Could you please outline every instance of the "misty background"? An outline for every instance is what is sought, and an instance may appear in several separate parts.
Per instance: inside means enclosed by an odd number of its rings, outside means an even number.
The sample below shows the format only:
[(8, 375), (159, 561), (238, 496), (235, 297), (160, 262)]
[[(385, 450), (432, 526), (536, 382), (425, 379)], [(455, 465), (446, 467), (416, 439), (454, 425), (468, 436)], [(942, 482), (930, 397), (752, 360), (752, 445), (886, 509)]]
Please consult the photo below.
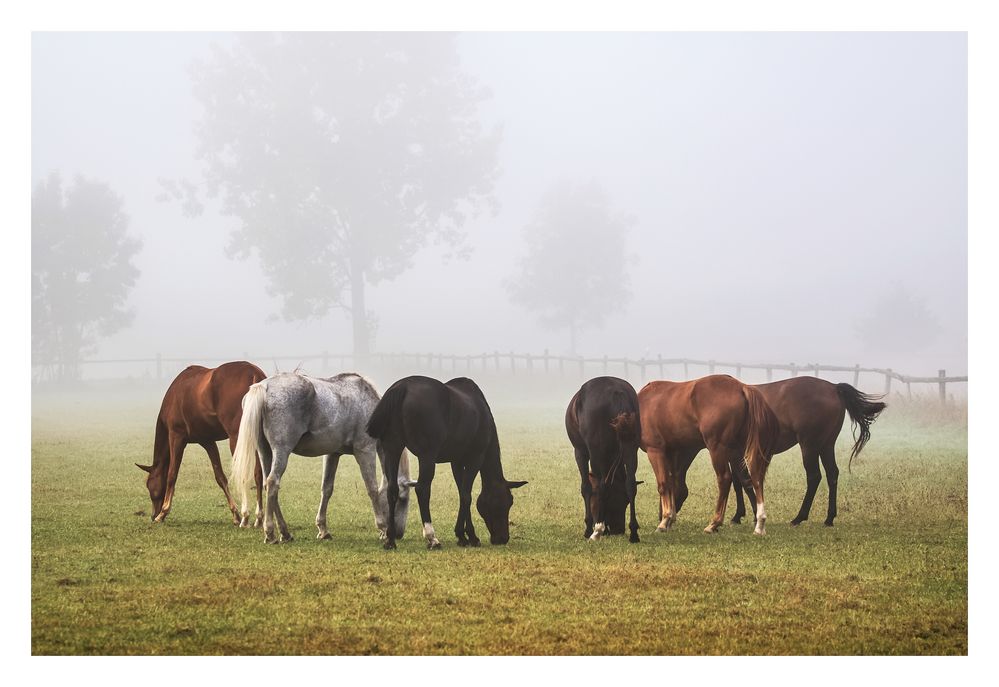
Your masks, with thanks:
[[(889, 367), (912, 375), (967, 374), (967, 39), (963, 33), (693, 33), (589, 34), (513, 33), (311, 36), (298, 47), (289, 74), (307, 63), (309, 79), (252, 79), (237, 67), (224, 71), (225, 56), (274, 39), (205, 33), (34, 34), (32, 44), (32, 205), (57, 173), (64, 192), (78, 176), (106, 186), (121, 202), (107, 202), (127, 248), (116, 273), (127, 287), (107, 296), (124, 315), (101, 321), (83, 358), (239, 358), (357, 350), (357, 332), (349, 312), (322, 297), (356, 306), (347, 269), (324, 269), (329, 228), (299, 210), (283, 214), (280, 196), (294, 197), (311, 184), (349, 205), (353, 240), (365, 256), (389, 239), (399, 249), (364, 286), (364, 309), (372, 318), (364, 339), (372, 351), (471, 354), (502, 352), (668, 357)], [(264, 189), (269, 177), (288, 187), (251, 203), (256, 223), (226, 213), (225, 191), (213, 198), (209, 151), (223, 167), (229, 160), (226, 142), (251, 130), (262, 111), (268, 121), (249, 149), (263, 151), (237, 180)], [(33, 207), (33, 363), (41, 363), (47, 332), (35, 317), (44, 242), (64, 243), (58, 232), (82, 232), (77, 206), (67, 202), (63, 220), (40, 227)], [(379, 57), (408, 51), (409, 90), (366, 109), (394, 73), (378, 72)], [(325, 167), (305, 136), (301, 118), (324, 122), (348, 151)], [(387, 120), (416, 98), (411, 125), (395, 142), (373, 125), (338, 131), (347, 121)], [(453, 197), (464, 222), (426, 211)], [(454, 107), (436, 107), (438, 93), (465, 92)], [(309, 100), (317, 92), (335, 105), (327, 112)], [(281, 149), (280, 164), (270, 169), (267, 152)], [(100, 376), (107, 368), (83, 367), (83, 377)], [(412, 188), (421, 204), (406, 205)]]

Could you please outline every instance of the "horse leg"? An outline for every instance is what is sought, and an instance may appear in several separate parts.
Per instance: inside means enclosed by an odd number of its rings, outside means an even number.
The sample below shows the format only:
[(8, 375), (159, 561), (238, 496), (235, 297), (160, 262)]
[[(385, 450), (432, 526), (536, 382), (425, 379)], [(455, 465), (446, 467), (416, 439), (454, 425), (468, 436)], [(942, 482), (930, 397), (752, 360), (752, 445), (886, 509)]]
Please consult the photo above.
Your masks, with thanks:
[(592, 486), (589, 479), (589, 457), (588, 453), (584, 447), (575, 447), (574, 450), (576, 463), (580, 474), (581, 482), (580, 492), (584, 503), (584, 539), (588, 539), (593, 534), (593, 517), (590, 507), (590, 501), (592, 493)]
[(365, 449), (356, 449), (355, 456), (368, 496), (371, 502), (377, 530), (380, 538), (384, 538), (385, 526), (384, 520), (385, 514), (385, 505), (380, 498), (380, 493), (376, 470), (377, 453), (375, 444), (373, 442)]
[(835, 453), (835, 438), (827, 446), (820, 451), (820, 455), (823, 467), (824, 467), (829, 491), (829, 499), (827, 517), (824, 524), (831, 527), (837, 514), (837, 491), (839, 470), (836, 462)]
[(381, 454), (384, 461), (383, 466), (383, 478), (386, 482), (387, 489), (388, 518), (386, 524), (386, 530), (383, 548), (387, 550), (396, 549), (395, 516), (396, 509), (399, 498), (399, 492), (398, 475), (403, 448), (401, 444), (390, 443), (382, 440), (381, 447)]
[(660, 497), (660, 522), (657, 528), (657, 532), (666, 532), (670, 527), (674, 519), (671, 500), (672, 496), (670, 487), (666, 453), (660, 449), (651, 447), (646, 451), (655, 476)]
[(170, 456), (164, 500), (162, 504), (160, 512), (154, 520), (154, 522), (161, 522), (165, 520), (171, 508), (176, 483), (185, 447), (187, 443), (184, 437), (180, 433), (170, 432), (168, 441)]
[(713, 467), (715, 471), (718, 488), (718, 494), (715, 513), (712, 519), (704, 529), (705, 533), (715, 533), (723, 523), (732, 479), (732, 474), (730, 464), (730, 453), (724, 446), (716, 445), (708, 448)]
[(739, 473), (739, 465), (737, 463), (729, 465), (733, 476), (732, 485), (736, 501), (736, 510), (731, 522), (734, 524), (740, 524), (746, 513), (743, 483), (743, 477)]
[(810, 446), (801, 443), (802, 459), (806, 475), (806, 492), (798, 514), (791, 522), (792, 526), (797, 526), (808, 518), (817, 489), (821, 481), (821, 473), (819, 469), (819, 451)]
[[(464, 466), (452, 461), (451, 466), (452, 473), (459, 496), (459, 508), (454, 531), (456, 536), (458, 545), (464, 547), (469, 545), (469, 541), (466, 534), (468, 528), (466, 512), (466, 497), (464, 487)], [(469, 489), (467, 500), (469, 513), (471, 502), (471, 494)]]
[(435, 472), (436, 462), (432, 459), (419, 458), (419, 474), (416, 487), (416, 491), (423, 525), (423, 535), (427, 543), (428, 549), (441, 549), (441, 544), (434, 531), (430, 510), (430, 503), (431, 485)]
[(472, 498), (472, 490), (475, 479), (479, 472), (482, 463), (478, 465), (466, 465), (463, 472), (462, 481), (462, 491), (465, 502), (465, 533), (467, 536), (469, 546), (476, 547), (480, 546), (480, 540), (477, 536), (475, 531), (471, 512)]
[(324, 463), (323, 476), (321, 490), (321, 499), (318, 512), (316, 518), (316, 525), (318, 530), (317, 539), (324, 540), (333, 539), (327, 529), (327, 509), (334, 487), (335, 476), (341, 454), (335, 453), (324, 455)]
[[(264, 512), (265, 543), (278, 543), (282, 541), (290, 541), (292, 538), (281, 513), (278, 498), (281, 478), (287, 466), (290, 450), (282, 447), (273, 449), (273, 453), (271, 467), (265, 482), (266, 498)], [(281, 536), (280, 540), (275, 534), (275, 524), (279, 528)]]
[(635, 469), (629, 466), (626, 461), (624, 468), (625, 468), (627, 496), (629, 500), (630, 516), (629, 528), (630, 532), (629, 542), (634, 543), (638, 543), (640, 539), (638, 534), (639, 526), (637, 521), (635, 503), (637, 494), (637, 487), (635, 473)]
[(765, 460), (759, 460), (753, 462), (749, 467), (750, 476), (751, 478), (756, 500), (756, 526), (754, 530), (754, 534), (759, 535), (765, 535), (765, 524), (767, 517), (765, 506), (764, 493), (764, 482), (768, 464)]
[(234, 526), (240, 525), (240, 518), (239, 509), (231, 496), (228, 486), (228, 482), (221, 464), (221, 460), (217, 445), (213, 442), (208, 441), (199, 443), (206, 451), (209, 457), (217, 484), (221, 487), (234, 520)]

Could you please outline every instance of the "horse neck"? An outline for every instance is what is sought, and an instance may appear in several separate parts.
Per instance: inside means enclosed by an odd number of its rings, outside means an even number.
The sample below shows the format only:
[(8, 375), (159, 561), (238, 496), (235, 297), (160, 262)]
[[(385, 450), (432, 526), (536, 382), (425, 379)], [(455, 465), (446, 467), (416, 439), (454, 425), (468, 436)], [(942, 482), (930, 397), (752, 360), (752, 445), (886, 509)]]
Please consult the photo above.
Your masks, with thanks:
[(500, 449), (497, 436), (494, 429), (493, 434), (488, 448), (486, 449), (485, 456), (480, 472), (482, 479), (484, 483), (505, 483), (505, 479), (500, 458)]

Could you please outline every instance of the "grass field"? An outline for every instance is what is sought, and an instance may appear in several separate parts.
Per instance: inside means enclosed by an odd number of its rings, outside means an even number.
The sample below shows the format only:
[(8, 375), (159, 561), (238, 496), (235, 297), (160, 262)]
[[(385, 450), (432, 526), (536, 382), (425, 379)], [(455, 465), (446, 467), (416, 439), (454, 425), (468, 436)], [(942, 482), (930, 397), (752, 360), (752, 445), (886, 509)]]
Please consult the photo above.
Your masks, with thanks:
[(507, 478), (531, 480), (515, 493), (509, 546), (460, 549), (452, 537), (458, 497), (448, 470), (437, 471), (431, 507), (444, 550), (428, 552), (420, 539), (415, 497), (405, 538), (394, 553), (381, 550), (356, 463), (342, 459), (329, 515), (333, 541), (316, 541), (313, 522), (319, 494), (321, 460), (293, 456), (282, 487), (282, 507), (296, 540), (281, 546), (264, 546), (261, 531), (234, 529), (202, 448), (188, 447), (171, 516), (163, 525), (151, 524), (144, 476), (132, 463), (150, 461), (157, 392), (34, 394), (32, 413), (32, 651), (36, 654), (966, 654), (968, 649), (967, 490), (967, 419), (961, 410), (942, 415), (933, 406), (897, 400), (873, 428), (873, 438), (850, 474), (846, 469), (849, 426), (840, 434), (840, 514), (834, 528), (823, 528), (827, 491), (821, 486), (809, 522), (790, 528), (805, 488), (798, 449), (776, 456), (769, 472), (767, 537), (753, 537), (751, 525), (725, 526), (717, 536), (702, 533), (714, 504), (715, 481), (704, 452), (690, 471), (691, 494), (673, 533), (656, 534), (657, 496), (648, 460), (639, 454), (639, 517), (643, 542), (633, 545), (618, 535), (594, 544), (584, 541), (578, 477), (562, 424), (564, 406), (494, 403)]

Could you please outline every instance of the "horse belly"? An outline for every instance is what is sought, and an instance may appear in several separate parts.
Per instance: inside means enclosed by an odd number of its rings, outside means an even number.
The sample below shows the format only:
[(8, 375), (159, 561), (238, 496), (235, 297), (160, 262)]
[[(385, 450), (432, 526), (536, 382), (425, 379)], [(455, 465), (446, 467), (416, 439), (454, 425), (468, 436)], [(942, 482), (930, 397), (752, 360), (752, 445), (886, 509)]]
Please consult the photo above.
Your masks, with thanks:
[(319, 456), (334, 453), (352, 453), (354, 449), (347, 440), (336, 432), (310, 433), (304, 435), (295, 446), (293, 453), (304, 456)]

